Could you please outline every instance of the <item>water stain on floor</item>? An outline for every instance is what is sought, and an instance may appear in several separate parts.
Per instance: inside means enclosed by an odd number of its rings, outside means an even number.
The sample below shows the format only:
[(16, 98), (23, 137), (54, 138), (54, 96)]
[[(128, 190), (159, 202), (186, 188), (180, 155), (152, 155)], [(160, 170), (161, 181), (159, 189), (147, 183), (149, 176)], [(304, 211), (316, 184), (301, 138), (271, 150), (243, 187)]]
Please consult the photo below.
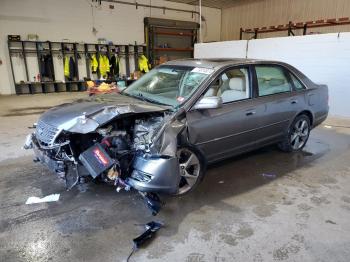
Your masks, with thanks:
[(0, 116), (5, 117), (25, 116), (32, 115), (38, 115), (43, 113), (47, 110), (53, 107), (50, 106), (48, 107), (33, 107), (21, 108), (11, 109), (10, 112), (0, 115)]
[(263, 205), (256, 206), (253, 210), (254, 213), (258, 216), (262, 218), (264, 218), (272, 216), (276, 211), (276, 206), (271, 204), (270, 205), (262, 204)]
[(328, 197), (322, 196), (320, 197), (314, 196), (312, 197), (310, 198), (312, 199), (310, 199), (312, 203), (318, 206), (324, 204), (328, 204), (332, 203), (326, 198)]
[(273, 251), (273, 256), (274, 260), (280, 260), (278, 261), (287, 260), (291, 254), (295, 254), (299, 252), (300, 251), (300, 247), (296, 245), (292, 244), (287, 244)]
[(342, 196), (342, 198), (341, 198), (343, 202), (348, 203), (350, 203), (350, 197), (348, 196)]
[(238, 239), (244, 239), (249, 237), (253, 235), (254, 233), (253, 229), (249, 226), (249, 224), (244, 223), (243, 225), (242, 223), (239, 229), (236, 234)]

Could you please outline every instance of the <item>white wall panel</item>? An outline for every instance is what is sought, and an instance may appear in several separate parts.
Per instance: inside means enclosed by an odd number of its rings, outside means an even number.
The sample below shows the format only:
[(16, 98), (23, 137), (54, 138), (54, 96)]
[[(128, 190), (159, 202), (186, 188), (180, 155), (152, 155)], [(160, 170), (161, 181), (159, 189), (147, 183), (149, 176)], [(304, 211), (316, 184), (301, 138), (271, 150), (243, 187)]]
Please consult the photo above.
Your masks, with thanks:
[[(329, 34), (288, 37), (271, 38), (252, 40), (248, 41), (248, 49), (241, 45), (242, 41), (233, 41), (196, 45), (195, 50), (196, 56), (200, 58), (211, 58), (216, 57), (219, 53), (220, 57), (226, 57), (233, 58), (232, 54), (237, 54), (237, 57), (246, 57), (251, 58), (282, 61), (291, 64), (307, 75), (310, 79), (316, 83), (328, 84), (329, 89), (330, 99), (330, 115), (350, 117), (350, 33), (332, 33)], [(242, 55), (242, 51), (246, 52), (247, 52)]]
[(245, 58), (246, 56), (247, 41), (246, 40), (242, 40), (240, 41), (229, 41), (219, 42), (207, 43), (195, 44), (194, 55), (195, 58)]
[(253, 40), (248, 42), (248, 58), (266, 59), (277, 60), (289, 63), (299, 69), (310, 78), (313, 82), (327, 84), (329, 88), (330, 100), (330, 114), (334, 115), (350, 117), (350, 33), (331, 34), (315, 35), (290, 37), (270, 38)]

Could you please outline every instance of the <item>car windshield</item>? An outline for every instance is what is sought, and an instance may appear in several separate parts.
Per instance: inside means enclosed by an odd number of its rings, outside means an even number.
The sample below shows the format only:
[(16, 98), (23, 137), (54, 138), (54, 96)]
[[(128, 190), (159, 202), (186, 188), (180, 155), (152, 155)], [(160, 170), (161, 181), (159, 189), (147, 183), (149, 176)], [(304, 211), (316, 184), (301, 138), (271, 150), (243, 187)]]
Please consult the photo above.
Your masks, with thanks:
[(122, 94), (130, 95), (149, 102), (167, 105), (174, 107), (177, 107), (185, 102), (199, 87), (203, 82), (213, 71), (213, 69), (177, 66), (161, 66), (150, 71), (123, 91)]

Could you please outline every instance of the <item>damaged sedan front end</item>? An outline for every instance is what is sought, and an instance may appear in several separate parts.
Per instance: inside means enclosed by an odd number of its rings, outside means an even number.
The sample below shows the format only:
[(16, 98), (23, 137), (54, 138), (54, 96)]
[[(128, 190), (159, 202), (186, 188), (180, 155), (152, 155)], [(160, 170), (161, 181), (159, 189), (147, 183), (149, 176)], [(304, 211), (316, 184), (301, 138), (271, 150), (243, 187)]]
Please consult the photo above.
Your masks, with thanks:
[(158, 212), (160, 200), (156, 193), (175, 194), (183, 194), (192, 189), (199, 179), (203, 172), (199, 164), (200, 156), (196, 148), (179, 151), (180, 147), (187, 143), (187, 133), (186, 112), (183, 106), (209, 77), (212, 70), (200, 70), (194, 66), (162, 66), (152, 70), (119, 94), (109, 94), (96, 96), (55, 107), (47, 111), (40, 117), (33, 133), (28, 136), (24, 148), (34, 150), (35, 156), (34, 161), (44, 164), (52, 171), (65, 180), (67, 189), (70, 189), (76, 185), (91, 180), (99, 180), (115, 186), (117, 191), (134, 189), (141, 193), (154, 214)]
[(98, 101), (81, 101), (72, 104), (59, 106), (48, 111), (42, 115), (35, 127), (35, 132), (29, 135), (25, 145), (26, 149), (32, 148), (35, 153), (35, 161), (45, 164), (52, 171), (65, 180), (68, 190), (80, 182), (92, 179), (97, 179), (116, 186), (118, 191), (122, 188), (128, 189), (132, 187), (142, 192), (163, 193), (176, 194), (179, 182), (179, 165), (176, 156), (162, 154), (161, 144), (164, 128), (174, 113), (168, 107), (148, 104), (128, 97), (119, 96), (117, 106), (111, 104), (110, 98), (98, 97)]

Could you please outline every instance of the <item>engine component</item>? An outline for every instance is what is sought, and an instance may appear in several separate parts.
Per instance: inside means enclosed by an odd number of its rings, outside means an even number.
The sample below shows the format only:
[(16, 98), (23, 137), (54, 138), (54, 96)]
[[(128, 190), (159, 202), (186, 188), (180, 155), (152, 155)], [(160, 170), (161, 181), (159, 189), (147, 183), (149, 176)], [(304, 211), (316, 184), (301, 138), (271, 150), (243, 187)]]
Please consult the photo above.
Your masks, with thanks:
[(108, 179), (112, 180), (113, 181), (114, 181), (119, 177), (120, 173), (115, 164), (108, 172), (107, 175)]
[(89, 171), (90, 175), (94, 178), (95, 178), (103, 172), (110, 168), (111, 168), (114, 163), (114, 162), (107, 153), (101, 145), (101, 144), (97, 143), (96, 144), (80, 154), (79, 159), (87, 170)]
[[(130, 139), (125, 135), (126, 136), (120, 135), (117, 136), (109, 137), (105, 137), (101, 142), (102, 145), (105, 146), (106, 150), (111, 157), (116, 161), (116, 169), (119, 173), (118, 176), (123, 176), (129, 173), (130, 162), (132, 161), (132, 152), (130, 149)], [(112, 179), (110, 180), (114, 180), (116, 179)]]
[(124, 179), (118, 178), (116, 181), (115, 185), (117, 186), (116, 191), (119, 192), (121, 191), (119, 190), (125, 189), (123, 190), (128, 191), (132, 188), (123, 180)]
[(124, 130), (113, 130), (113, 126), (112, 125), (108, 125), (110, 126), (103, 128), (99, 128), (95, 131), (99, 134), (105, 137), (106, 136), (116, 136), (121, 135), (125, 136), (127, 132)]
[(119, 152), (129, 150), (130, 147), (129, 147), (128, 143), (124, 137), (120, 135), (119, 136), (113, 137), (111, 142), (111, 146), (116, 150)]
[(148, 152), (154, 136), (161, 127), (160, 124), (163, 119), (163, 117), (153, 117), (146, 120), (137, 120), (135, 121), (134, 134), (134, 148), (137, 150), (143, 150)]

